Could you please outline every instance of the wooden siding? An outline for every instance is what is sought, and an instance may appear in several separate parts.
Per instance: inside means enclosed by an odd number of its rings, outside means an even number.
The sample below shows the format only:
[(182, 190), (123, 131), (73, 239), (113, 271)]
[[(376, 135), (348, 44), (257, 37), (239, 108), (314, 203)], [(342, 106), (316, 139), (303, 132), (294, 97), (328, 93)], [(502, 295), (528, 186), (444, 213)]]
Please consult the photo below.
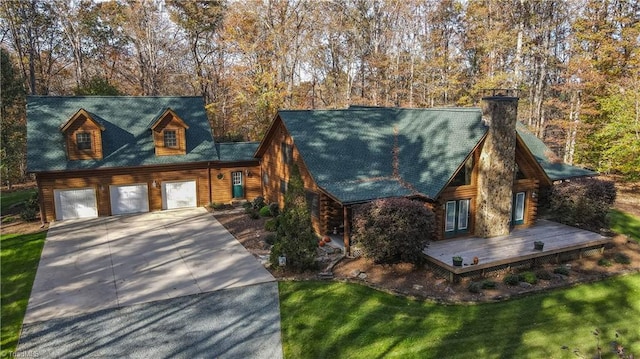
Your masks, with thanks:
[[(96, 125), (96, 123), (82, 114), (80, 114), (68, 125), (63, 133), (66, 139), (66, 149), (68, 160), (103, 159), (103, 152), (101, 132), (100, 127)], [(89, 133), (91, 140), (91, 149), (83, 150), (78, 150), (76, 139), (76, 134), (84, 132)]]
[[(155, 148), (155, 152), (157, 156), (172, 155), (182, 155), (186, 154), (186, 130), (183, 122), (177, 118), (169, 111), (153, 128), (152, 130)], [(176, 140), (177, 144), (176, 147), (166, 147), (164, 143), (164, 131), (176, 131)]]
[[(222, 167), (219, 165), (212, 165), (211, 174), (212, 202), (219, 203), (229, 203), (234, 200), (239, 200), (233, 198), (232, 187), (232, 173), (239, 171), (243, 173), (244, 199), (251, 201), (257, 197), (262, 195), (261, 180), (260, 182), (261, 175), (260, 166), (257, 162), (253, 164), (239, 167)], [(217, 178), (220, 173), (222, 178)]]
[[(524, 223), (515, 227), (528, 227), (534, 224), (537, 216), (538, 196), (539, 187), (541, 181), (545, 181), (545, 174), (537, 164), (537, 162), (526, 149), (522, 141), (518, 140), (516, 147), (516, 163), (526, 178), (514, 181), (512, 189), (514, 194), (517, 192), (525, 192), (525, 216)], [(459, 236), (467, 236), (475, 234), (475, 220), (477, 207), (476, 203), (477, 199), (477, 175), (478, 168), (477, 161), (481, 147), (480, 145), (474, 152), (473, 156), (475, 158), (470, 185), (460, 186), (455, 187), (451, 186), (445, 188), (434, 204), (433, 209), (436, 216), (436, 223), (438, 230), (436, 234), (436, 240), (444, 240), (445, 211), (444, 207), (447, 201), (466, 199), (470, 199), (469, 220), (469, 233), (462, 234)]]
[[(276, 118), (275, 123), (271, 126), (270, 131), (266, 138), (270, 142), (262, 144), (265, 146), (261, 157), (262, 181), (263, 194), (267, 202), (277, 203), (282, 207), (284, 203), (284, 196), (280, 190), (280, 180), (284, 181), (288, 183), (294, 163), (298, 165), (305, 189), (316, 193), (321, 194), (321, 191), (311, 176), (306, 166), (297, 149), (293, 140), (280, 119)], [(315, 232), (319, 234), (327, 232), (327, 223), (320, 220), (322, 219), (312, 215), (312, 224)], [(292, 164), (285, 163), (282, 159), (283, 154), (282, 143), (292, 146)], [(327, 202), (323, 200), (323, 196), (320, 196), (320, 218), (326, 210), (324, 207)]]
[[(234, 171), (243, 171), (245, 188), (244, 192), (247, 199), (252, 199), (261, 194), (259, 177), (260, 169), (258, 162), (248, 162), (241, 165), (223, 167), (215, 164), (201, 163), (166, 166), (141, 167), (82, 171), (47, 173), (40, 173), (36, 175), (41, 201), (41, 214), (44, 221), (53, 221), (56, 217), (54, 199), (54, 189), (92, 188), (96, 191), (98, 216), (111, 216), (111, 207), (109, 189), (109, 185), (120, 185), (146, 183), (148, 187), (150, 211), (162, 210), (162, 181), (179, 181), (196, 180), (197, 206), (204, 206), (211, 202), (230, 202), (232, 198), (231, 177), (230, 173)], [(219, 170), (227, 173), (222, 180), (218, 180), (216, 176)], [(252, 177), (246, 176), (251, 171)]]

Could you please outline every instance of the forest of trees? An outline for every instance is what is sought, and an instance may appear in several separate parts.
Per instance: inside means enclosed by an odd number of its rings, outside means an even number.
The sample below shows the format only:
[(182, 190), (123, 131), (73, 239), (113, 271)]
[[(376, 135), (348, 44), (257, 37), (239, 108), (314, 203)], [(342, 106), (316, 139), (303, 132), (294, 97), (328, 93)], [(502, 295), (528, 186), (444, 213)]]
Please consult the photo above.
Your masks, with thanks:
[(216, 140), (259, 140), (278, 109), (344, 108), (351, 104), (412, 107), (477, 106), (485, 88), (518, 88), (521, 99), (519, 107), (520, 120), (552, 147), (559, 159), (632, 179), (640, 179), (640, 0), (246, 0), (228, 1), (182, 0), (26, 0), (17, 1), (1, 0), (0, 8), (2, 67), (2, 181), (16, 181), (24, 178), (25, 128), (25, 95), (203, 95)]

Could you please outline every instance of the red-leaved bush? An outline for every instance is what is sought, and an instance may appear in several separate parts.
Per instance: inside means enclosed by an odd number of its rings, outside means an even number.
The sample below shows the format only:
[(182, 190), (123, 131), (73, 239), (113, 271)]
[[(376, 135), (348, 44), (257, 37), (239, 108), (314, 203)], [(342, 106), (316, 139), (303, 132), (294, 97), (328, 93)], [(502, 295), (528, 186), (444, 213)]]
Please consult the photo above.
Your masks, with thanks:
[(422, 252), (429, 241), (433, 238), (435, 225), (435, 216), (432, 210), (425, 207), (423, 203), (403, 198), (390, 198), (388, 199), (381, 199), (356, 207), (354, 211), (352, 238), (356, 244), (361, 246), (365, 256), (372, 259), (377, 263), (387, 263), (402, 262), (419, 263), (422, 258)]

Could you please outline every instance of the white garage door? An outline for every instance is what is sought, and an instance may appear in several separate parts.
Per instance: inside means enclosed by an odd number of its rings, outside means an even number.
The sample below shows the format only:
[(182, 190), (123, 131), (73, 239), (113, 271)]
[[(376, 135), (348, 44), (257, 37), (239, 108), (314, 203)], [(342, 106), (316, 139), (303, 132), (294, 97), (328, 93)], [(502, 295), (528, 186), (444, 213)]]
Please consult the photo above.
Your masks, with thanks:
[(145, 212), (149, 212), (148, 189), (147, 184), (133, 184), (129, 185), (111, 185), (110, 188), (111, 210), (113, 215), (134, 213)]
[(77, 188), (75, 189), (68, 189), (60, 190), (54, 189), (54, 200), (57, 220), (61, 220), (83, 218), (90, 218), (97, 217), (97, 207), (95, 190), (92, 188)]
[(162, 189), (163, 209), (171, 209), (191, 207), (197, 207), (196, 186), (196, 181), (176, 181), (174, 182), (162, 182)]

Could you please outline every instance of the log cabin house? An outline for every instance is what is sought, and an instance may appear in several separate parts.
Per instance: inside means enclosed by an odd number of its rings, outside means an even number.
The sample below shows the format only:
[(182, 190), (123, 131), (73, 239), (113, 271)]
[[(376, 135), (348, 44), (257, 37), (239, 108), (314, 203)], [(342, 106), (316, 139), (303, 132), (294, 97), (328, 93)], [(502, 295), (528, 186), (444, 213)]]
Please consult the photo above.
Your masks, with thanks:
[(215, 143), (206, 114), (203, 99), (198, 97), (65, 97), (29, 96), (27, 103), (27, 170), (35, 175), (39, 191), (41, 215), (43, 222), (49, 221), (133, 213), (189, 207), (204, 206), (212, 202), (226, 202), (259, 196), (262, 192), (259, 161), (253, 157), (259, 143)]
[(303, 180), (314, 229), (319, 234), (341, 233), (348, 252), (350, 243), (350, 223), (353, 207), (372, 200), (389, 197), (406, 197), (422, 201), (436, 213), (439, 239), (464, 236), (492, 237), (507, 234), (515, 227), (532, 225), (536, 219), (538, 193), (541, 188), (551, 186), (554, 181), (594, 175), (592, 171), (567, 165), (555, 159), (544, 143), (516, 122), (518, 97), (494, 95), (483, 98), (483, 108), (435, 108), (415, 109), (368, 107), (354, 107), (338, 110), (290, 110), (278, 112), (255, 154), (261, 164), (263, 194), (267, 201), (282, 203), (293, 164), (298, 166)]

